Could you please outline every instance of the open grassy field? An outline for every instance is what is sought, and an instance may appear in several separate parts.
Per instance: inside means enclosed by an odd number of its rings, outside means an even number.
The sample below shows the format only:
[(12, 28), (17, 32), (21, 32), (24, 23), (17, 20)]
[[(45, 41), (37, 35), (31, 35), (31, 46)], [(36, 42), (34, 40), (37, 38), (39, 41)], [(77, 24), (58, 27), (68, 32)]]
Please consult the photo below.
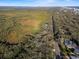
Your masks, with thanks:
[(5, 38), (5, 40), (11, 43), (15, 43), (23, 41), (22, 39), (24, 35), (25, 37), (26, 34), (31, 35), (29, 34), (34, 34), (40, 31), (41, 30), (41, 26), (49, 19), (49, 13), (45, 10), (0, 10), (0, 33), (3, 33), (1, 34), (0, 35), (1, 40), (3, 35), (3, 38)]

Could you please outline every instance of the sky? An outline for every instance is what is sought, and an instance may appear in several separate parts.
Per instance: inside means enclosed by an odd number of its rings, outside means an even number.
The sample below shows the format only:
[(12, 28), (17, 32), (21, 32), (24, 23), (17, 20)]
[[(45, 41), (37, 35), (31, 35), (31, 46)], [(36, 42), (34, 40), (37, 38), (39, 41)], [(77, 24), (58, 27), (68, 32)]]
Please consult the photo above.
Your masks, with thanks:
[(40, 6), (79, 6), (79, 0), (0, 0), (0, 6), (37, 6), (35, 7)]

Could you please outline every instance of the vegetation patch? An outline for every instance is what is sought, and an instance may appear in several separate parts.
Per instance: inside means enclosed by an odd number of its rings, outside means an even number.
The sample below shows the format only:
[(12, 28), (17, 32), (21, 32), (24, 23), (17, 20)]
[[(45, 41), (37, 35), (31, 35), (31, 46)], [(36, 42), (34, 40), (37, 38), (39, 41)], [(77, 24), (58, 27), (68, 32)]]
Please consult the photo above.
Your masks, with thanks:
[[(27, 10), (13, 10), (15, 11), (11, 10), (13, 11), (9, 10), (11, 11), (7, 10), (3, 10), (5, 11), (0, 13), (0, 18), (1, 26), (0, 24), (1, 27), (0, 32), (3, 33), (5, 33), (0, 36), (3, 37), (7, 42), (14, 43), (18, 43), (23, 41), (24, 39), (23, 38), (26, 34), (30, 35), (31, 34), (35, 35), (35, 33), (39, 32), (41, 29), (41, 24), (44, 25), (44, 24), (47, 20), (48, 19), (48, 15), (49, 15), (47, 11), (41, 10), (33, 11), (35, 10), (29, 10), (31, 11)], [(5, 31), (2, 31), (3, 30)]]

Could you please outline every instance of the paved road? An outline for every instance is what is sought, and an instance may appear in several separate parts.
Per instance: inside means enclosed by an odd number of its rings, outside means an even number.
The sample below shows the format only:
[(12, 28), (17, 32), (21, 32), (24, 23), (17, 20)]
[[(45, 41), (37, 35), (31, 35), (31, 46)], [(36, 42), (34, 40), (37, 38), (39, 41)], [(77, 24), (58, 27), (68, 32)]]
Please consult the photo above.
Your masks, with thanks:
[[(55, 51), (56, 59), (61, 59), (60, 56), (61, 58), (60, 53), (60, 49), (57, 41), (56, 40), (55, 35), (54, 37), (54, 47)], [(52, 17), (52, 29), (54, 36), (57, 28), (56, 27), (55, 21), (53, 20), (55, 20), (53, 16)]]
[(55, 51), (56, 59), (61, 59), (60, 56), (60, 49), (57, 42), (54, 42), (54, 47)]
[(60, 49), (57, 42), (55, 42), (54, 45), (56, 55), (60, 55)]

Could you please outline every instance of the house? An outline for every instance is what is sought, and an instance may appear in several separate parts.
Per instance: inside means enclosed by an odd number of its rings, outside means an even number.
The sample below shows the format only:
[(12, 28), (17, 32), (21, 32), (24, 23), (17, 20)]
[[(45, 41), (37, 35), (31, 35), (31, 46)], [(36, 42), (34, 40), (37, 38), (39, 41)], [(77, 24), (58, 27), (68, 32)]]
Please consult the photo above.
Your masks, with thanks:
[(71, 56), (70, 55), (71, 59), (79, 59), (79, 56)]
[(77, 47), (74, 48), (74, 53), (79, 55), (79, 46)]
[(68, 39), (65, 39), (64, 44), (67, 48), (75, 48), (76, 46), (76, 44), (72, 41)]

